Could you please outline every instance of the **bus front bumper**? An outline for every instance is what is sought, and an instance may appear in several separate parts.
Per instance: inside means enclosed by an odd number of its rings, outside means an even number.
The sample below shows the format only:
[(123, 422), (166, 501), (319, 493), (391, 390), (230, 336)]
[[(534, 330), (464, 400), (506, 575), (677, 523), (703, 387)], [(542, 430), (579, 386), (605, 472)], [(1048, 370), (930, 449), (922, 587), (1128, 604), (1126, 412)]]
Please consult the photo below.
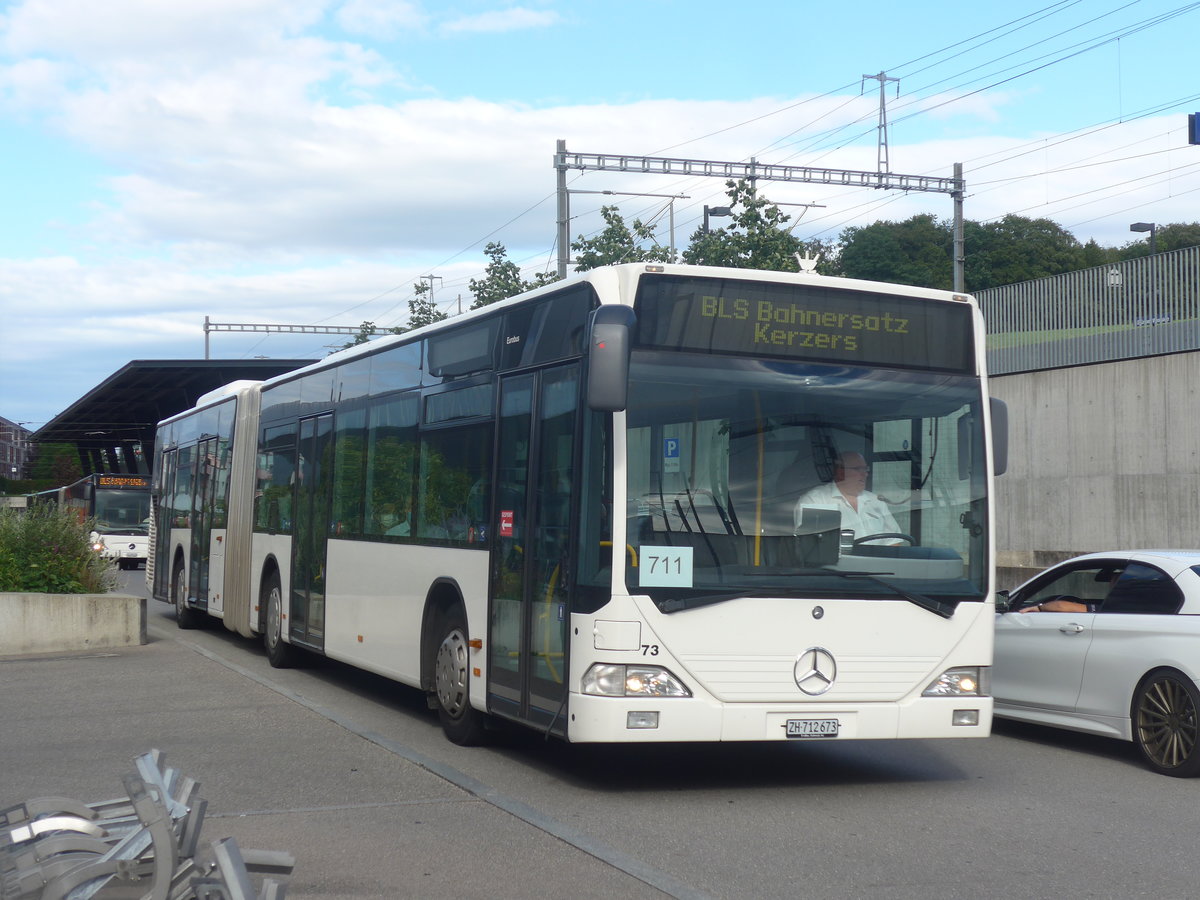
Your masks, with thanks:
[(614, 698), (571, 693), (568, 710), (568, 739), (572, 742), (692, 742), (881, 739), (981, 738), (990, 735), (993, 707), (992, 697), (922, 697), (894, 703), (820, 704), (737, 703), (724, 705), (695, 698)]

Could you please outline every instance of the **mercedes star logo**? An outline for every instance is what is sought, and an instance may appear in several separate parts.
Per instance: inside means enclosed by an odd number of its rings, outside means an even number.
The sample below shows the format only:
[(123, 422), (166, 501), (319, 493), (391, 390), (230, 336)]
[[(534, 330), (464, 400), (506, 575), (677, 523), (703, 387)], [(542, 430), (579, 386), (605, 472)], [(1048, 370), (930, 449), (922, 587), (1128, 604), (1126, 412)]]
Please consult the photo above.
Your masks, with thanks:
[(822, 647), (810, 647), (799, 656), (794, 667), (794, 676), (799, 689), (811, 696), (821, 695), (831, 689), (837, 676), (837, 666), (833, 655)]

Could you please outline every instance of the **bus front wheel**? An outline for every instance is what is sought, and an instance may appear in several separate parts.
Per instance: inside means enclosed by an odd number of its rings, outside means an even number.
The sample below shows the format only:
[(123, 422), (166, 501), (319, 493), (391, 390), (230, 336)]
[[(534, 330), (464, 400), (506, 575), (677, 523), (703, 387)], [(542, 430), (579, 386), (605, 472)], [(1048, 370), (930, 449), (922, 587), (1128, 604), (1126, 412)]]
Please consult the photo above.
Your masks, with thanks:
[(287, 668), (294, 664), (296, 653), (295, 647), (283, 641), (283, 602), (280, 580), (277, 573), (272, 573), (264, 584), (262, 601), (266, 609), (266, 618), (264, 636), (264, 643), (269, 663), (276, 668)]
[(463, 746), (472, 746), (483, 742), (485, 715), (471, 707), (469, 698), (470, 676), (470, 650), (464, 612), (457, 607), (442, 615), (437, 632), (437, 645), (433, 660), (432, 680), (435, 691), (436, 705), (443, 730), (449, 740)]

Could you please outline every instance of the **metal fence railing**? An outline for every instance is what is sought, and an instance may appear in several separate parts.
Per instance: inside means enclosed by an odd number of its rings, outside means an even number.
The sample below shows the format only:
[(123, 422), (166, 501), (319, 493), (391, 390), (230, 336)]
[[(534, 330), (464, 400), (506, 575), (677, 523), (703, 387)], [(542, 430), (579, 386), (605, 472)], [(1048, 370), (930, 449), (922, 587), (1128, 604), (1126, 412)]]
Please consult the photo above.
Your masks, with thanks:
[(987, 355), (989, 372), (995, 375), (1102, 362), (1200, 349), (1200, 246), (976, 292), (987, 326)]

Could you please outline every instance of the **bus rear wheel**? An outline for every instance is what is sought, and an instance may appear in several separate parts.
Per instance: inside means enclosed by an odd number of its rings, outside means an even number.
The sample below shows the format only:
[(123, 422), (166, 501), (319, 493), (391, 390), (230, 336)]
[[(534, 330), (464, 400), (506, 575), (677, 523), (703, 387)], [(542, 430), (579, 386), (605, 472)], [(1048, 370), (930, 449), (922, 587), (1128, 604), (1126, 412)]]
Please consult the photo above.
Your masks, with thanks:
[(187, 581), (182, 560), (178, 560), (174, 566), (172, 581), (172, 590), (177, 617), (177, 626), (181, 629), (189, 630), (197, 628), (201, 624), (199, 612), (188, 605)]
[(283, 601), (280, 580), (277, 573), (272, 573), (265, 582), (260, 602), (266, 607), (266, 618), (263, 638), (267, 656), (273, 668), (286, 668), (295, 664), (296, 652), (295, 647), (283, 641)]
[(443, 730), (449, 740), (464, 747), (476, 745), (484, 741), (485, 715), (471, 707), (469, 696), (470, 680), (470, 651), (464, 612), (457, 606), (441, 617), (436, 634), (437, 646), (433, 658), (432, 682), (434, 686), (436, 705)]

